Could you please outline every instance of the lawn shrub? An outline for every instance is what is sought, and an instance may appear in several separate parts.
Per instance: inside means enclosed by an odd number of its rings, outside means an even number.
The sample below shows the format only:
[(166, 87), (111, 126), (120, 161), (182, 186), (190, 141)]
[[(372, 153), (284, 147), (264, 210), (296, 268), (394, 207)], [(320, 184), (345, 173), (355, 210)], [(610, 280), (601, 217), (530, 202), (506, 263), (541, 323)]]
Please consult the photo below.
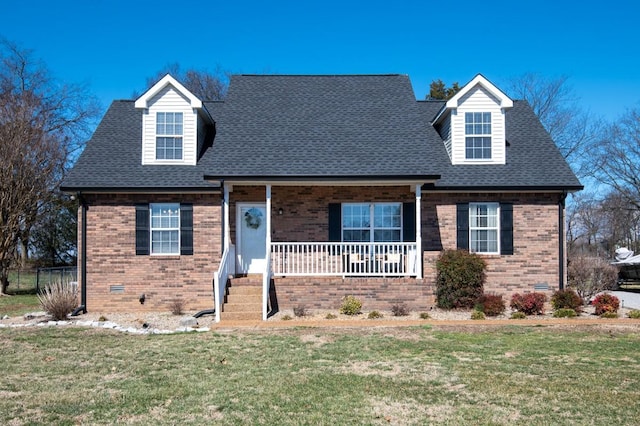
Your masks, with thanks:
[(510, 319), (524, 319), (526, 318), (526, 314), (524, 312), (516, 311), (511, 314)]
[(308, 315), (308, 312), (306, 306), (302, 304), (298, 305), (293, 308), (293, 312), (296, 317), (304, 317)]
[(475, 305), (475, 309), (481, 311), (487, 316), (491, 317), (495, 317), (503, 314), (506, 309), (506, 305), (501, 295), (489, 294), (483, 294), (478, 300)]
[(486, 319), (485, 315), (482, 311), (476, 310), (474, 310), (471, 314), (471, 319), (474, 320), (482, 320)]
[(391, 311), (393, 316), (408, 316), (410, 312), (409, 308), (408, 307), (405, 303), (398, 303), (400, 304), (395, 304), (391, 306)]
[(595, 308), (595, 314), (599, 316), (607, 312), (617, 313), (620, 304), (619, 299), (615, 296), (608, 293), (604, 293), (599, 295), (593, 300), (592, 304)]
[(174, 315), (184, 315), (185, 303), (184, 299), (176, 298), (169, 302), (169, 306), (170, 312)]
[(340, 313), (347, 315), (356, 315), (361, 313), (362, 303), (359, 299), (351, 295), (347, 295), (342, 300), (342, 304), (340, 309)]
[(461, 250), (445, 250), (440, 255), (436, 263), (437, 272), (436, 285), (436, 294), (437, 306), (444, 309), (465, 308), (473, 308), (475, 303), (483, 293), (485, 279), (486, 261), (476, 254)]
[(569, 287), (573, 288), (583, 300), (588, 300), (600, 292), (613, 289), (615, 287), (618, 277), (618, 271), (616, 267), (610, 264), (608, 260), (598, 257), (574, 256), (569, 260), (568, 269), (568, 281)]
[(383, 314), (378, 311), (374, 311), (376, 310), (372, 311), (368, 314), (368, 318), (371, 319), (376, 319), (383, 318)]
[(558, 318), (572, 318), (577, 316), (577, 314), (575, 310), (570, 308), (559, 308), (559, 309), (554, 310), (553, 317)]
[(544, 304), (546, 300), (545, 294), (537, 292), (523, 294), (515, 293), (511, 299), (510, 307), (515, 310), (523, 313), (526, 315), (540, 315), (544, 314)]
[(59, 321), (66, 320), (68, 315), (78, 306), (77, 295), (77, 287), (72, 286), (68, 283), (59, 282), (55, 282), (44, 286), (42, 293), (38, 294), (38, 298), (43, 309), (47, 313), (52, 316), (53, 320)]
[(421, 318), (419, 319), (422, 319), (426, 320), (431, 318), (429, 314), (430, 313), (425, 312), (421, 312), (423, 313), (420, 313), (419, 317)]
[(325, 319), (330, 320), (335, 319), (338, 317), (335, 314), (329, 313), (325, 316)]
[(640, 310), (634, 309), (630, 311), (629, 311), (627, 315), (629, 319), (640, 319)]
[(617, 312), (613, 312), (609, 311), (610, 312), (603, 312), (600, 316), (601, 318), (612, 319), (617, 318), (619, 317)]
[(294, 318), (287, 314), (286, 314), (282, 316), (281, 320), (286, 321), (292, 320)]
[(574, 290), (570, 289), (565, 289), (554, 292), (551, 298), (551, 305), (555, 310), (562, 309), (566, 308), (571, 309), (578, 313), (582, 312), (582, 308), (584, 304), (583, 300)]

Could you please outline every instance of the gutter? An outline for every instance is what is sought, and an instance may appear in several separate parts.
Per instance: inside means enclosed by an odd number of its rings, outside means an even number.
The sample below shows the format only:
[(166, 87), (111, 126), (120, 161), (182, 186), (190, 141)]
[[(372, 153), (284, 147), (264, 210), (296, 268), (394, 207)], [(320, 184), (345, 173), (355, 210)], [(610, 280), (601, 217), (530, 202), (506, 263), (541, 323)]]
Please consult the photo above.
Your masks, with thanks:
[(81, 304), (72, 312), (71, 316), (77, 316), (81, 311), (84, 315), (87, 313), (86, 304), (87, 306), (86, 297), (86, 269), (87, 239), (86, 235), (87, 229), (87, 213), (88, 205), (81, 192), (77, 192), (77, 196), (81, 210), (81, 220), (82, 224), (81, 237), (81, 256), (82, 260), (81, 265)]
[(559, 198), (558, 209), (558, 226), (559, 248), (559, 290), (564, 290), (565, 276), (565, 234), (565, 218), (564, 214), (565, 206), (565, 202), (567, 195), (567, 191), (563, 191)]

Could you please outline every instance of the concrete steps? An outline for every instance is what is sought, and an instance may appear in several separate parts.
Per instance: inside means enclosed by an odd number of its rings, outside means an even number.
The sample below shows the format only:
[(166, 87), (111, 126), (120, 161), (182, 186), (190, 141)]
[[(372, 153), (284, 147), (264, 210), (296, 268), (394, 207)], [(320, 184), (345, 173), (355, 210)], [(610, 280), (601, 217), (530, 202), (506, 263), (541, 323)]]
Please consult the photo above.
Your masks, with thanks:
[(227, 294), (221, 312), (221, 322), (228, 321), (253, 321), (262, 319), (262, 275), (251, 275), (250, 276), (233, 278), (229, 279), (227, 286)]

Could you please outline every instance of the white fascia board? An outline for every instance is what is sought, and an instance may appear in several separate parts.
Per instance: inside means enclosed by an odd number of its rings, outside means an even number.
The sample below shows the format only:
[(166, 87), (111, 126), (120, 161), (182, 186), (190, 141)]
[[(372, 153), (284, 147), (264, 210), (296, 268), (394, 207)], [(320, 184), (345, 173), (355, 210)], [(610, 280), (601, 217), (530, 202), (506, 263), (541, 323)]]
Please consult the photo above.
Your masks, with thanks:
[(201, 100), (194, 95), (179, 82), (169, 74), (167, 74), (146, 92), (135, 101), (135, 108), (148, 108), (149, 100), (151, 99), (167, 86), (171, 86), (188, 99), (192, 108), (197, 109), (202, 109), (203, 105)]
[(502, 109), (513, 108), (513, 101), (503, 92), (496, 86), (483, 76), (478, 74), (468, 83), (454, 96), (446, 103), (446, 109), (454, 109), (458, 107), (461, 99), (478, 85), (480, 85), (500, 101), (500, 106)]

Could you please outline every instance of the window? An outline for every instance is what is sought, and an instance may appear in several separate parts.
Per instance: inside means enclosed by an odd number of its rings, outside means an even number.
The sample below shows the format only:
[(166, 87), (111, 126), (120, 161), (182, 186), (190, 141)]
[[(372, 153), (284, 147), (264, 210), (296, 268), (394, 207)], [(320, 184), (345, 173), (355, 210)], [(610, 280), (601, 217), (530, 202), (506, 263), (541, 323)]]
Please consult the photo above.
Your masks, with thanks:
[(180, 254), (180, 204), (150, 204), (151, 222), (150, 230), (151, 234), (151, 254), (168, 254), (175, 255)]
[(345, 203), (342, 207), (342, 241), (347, 242), (398, 242), (402, 240), (402, 203), (387, 203), (365, 204)]
[(183, 156), (183, 113), (175, 112), (158, 112), (156, 115), (156, 160), (182, 160)]
[(499, 229), (499, 203), (469, 203), (469, 248), (471, 252), (495, 254), (499, 253), (498, 238), (500, 234)]
[(465, 159), (491, 159), (491, 112), (467, 112), (465, 115)]

